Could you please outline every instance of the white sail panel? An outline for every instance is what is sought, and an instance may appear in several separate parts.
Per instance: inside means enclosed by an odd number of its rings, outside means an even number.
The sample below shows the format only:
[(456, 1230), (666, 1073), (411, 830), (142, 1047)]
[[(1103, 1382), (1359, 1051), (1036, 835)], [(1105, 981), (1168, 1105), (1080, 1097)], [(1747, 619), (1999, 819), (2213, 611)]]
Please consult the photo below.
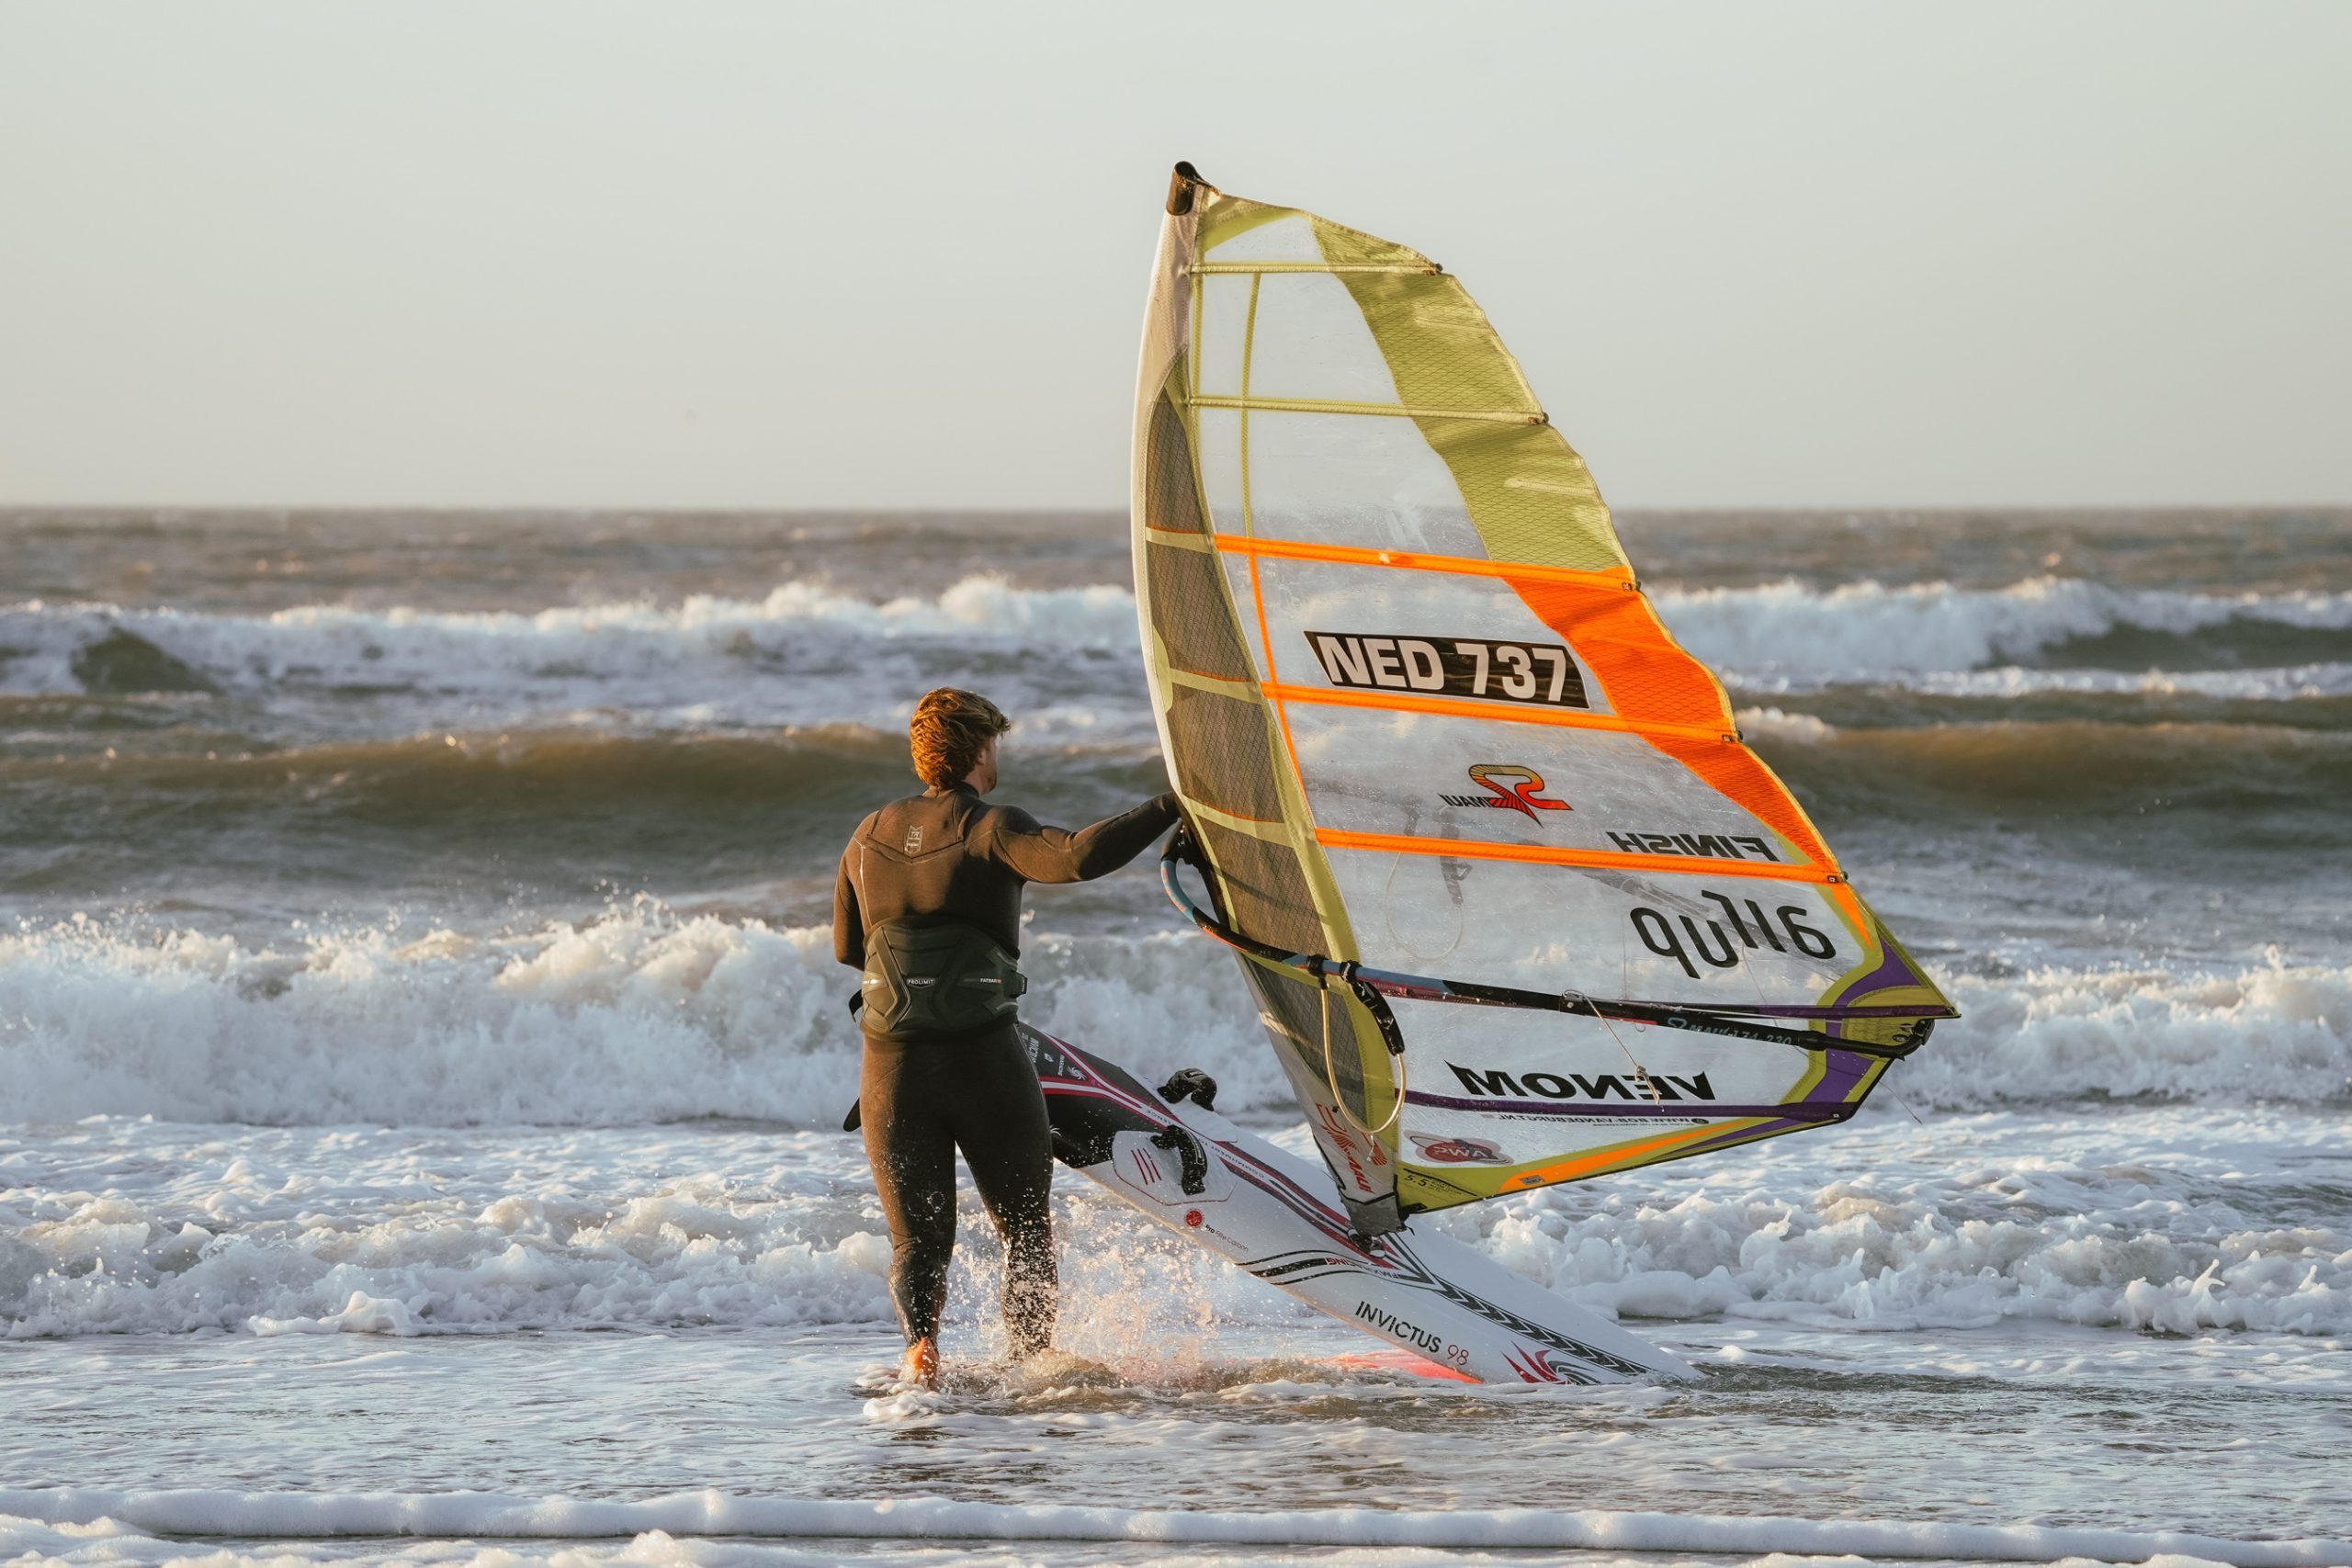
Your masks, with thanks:
[(1355, 833), (1454, 839), (1636, 857), (1671, 856), (1751, 863), (1759, 871), (1810, 868), (1814, 863), (1765, 823), (1635, 735), (1293, 703), (1284, 705), (1287, 724), (1317, 828)]
[[(1409, 419), (1374, 420), (1354, 415), (1288, 412), (1252, 415), (1249, 433), (1252, 532), (1262, 536), (1309, 543), (1404, 550), (1459, 557), (1481, 557), (1485, 550), (1451, 472)], [(1238, 466), (1238, 422), (1206, 434), (1211, 445), (1232, 433), (1227, 461)]]
[[(1401, 401), (1388, 367), (1345, 285), (1339, 277), (1325, 274), (1291, 273), (1261, 276), (1252, 281), (1258, 296), (1249, 346), (1249, 394), (1252, 399), (1336, 400), (1394, 406)], [(1218, 277), (1205, 280), (1216, 284), (1242, 279)]]
[[(1204, 504), (1213, 531), (1221, 535), (1247, 535), (1250, 530), (1244, 476), (1243, 414), (1239, 410), (1194, 406), (1191, 411), (1197, 463)], [(1251, 601), (1246, 596), (1238, 603), (1246, 608)]]
[(1220, 242), (1204, 246), (1200, 260), (1216, 265), (1236, 265), (1247, 263), (1317, 264), (1324, 260), (1315, 230), (1315, 220), (1306, 213), (1281, 213), (1279, 209), (1264, 209), (1274, 214), (1269, 220), (1242, 227)]
[(1252, 278), (1245, 276), (1227, 275), (1197, 279), (1196, 329), (1191, 364), (1191, 384), (1196, 395), (1239, 398), (1245, 388), (1245, 349), (1249, 346)]
[[(1468, 918), (1464, 939), (1450, 963), (1453, 972), (1489, 984), (1734, 1009), (1816, 1004), (1847, 976), (1882, 959), (1873, 936), (1853, 930), (1830, 885), (1707, 874), (1669, 875), (1462, 856), (1458, 876)], [(1363, 917), (1385, 900), (1398, 857), (1394, 852), (1327, 847), (1330, 871), (1355, 921), (1363, 963), (1410, 971), (1418, 967), (1408, 953), (1383, 952), (1377, 925)]]

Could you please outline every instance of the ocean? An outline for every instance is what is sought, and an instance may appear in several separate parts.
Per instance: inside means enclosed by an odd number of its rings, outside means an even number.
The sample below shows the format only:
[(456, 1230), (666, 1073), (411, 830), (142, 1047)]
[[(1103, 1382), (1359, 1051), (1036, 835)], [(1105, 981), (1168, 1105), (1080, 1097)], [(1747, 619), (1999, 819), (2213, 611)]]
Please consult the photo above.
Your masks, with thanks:
[[(1116, 1371), (1107, 1382), (1035, 1387), (993, 1360), (995, 1242), (967, 1190), (942, 1395), (892, 1395), (887, 1242), (856, 1140), (838, 1133), (858, 1055), (826, 922), (837, 852), (863, 812), (910, 789), (903, 724), (925, 688), (974, 686), (1014, 716), (999, 796), (1074, 827), (1167, 787), (1143, 690), (1124, 518), (1107, 514), (37, 512), (0, 512), (0, 1548), (101, 1563), (226, 1551), (229, 1560), (1065, 1562), (1153, 1561), (1751, 1562), (1778, 1553), (1937, 1560), (2335, 1562), (2352, 1528), (2352, 511), (1624, 514), (1620, 531), (1669, 628), (1724, 677), (1748, 738), (1809, 808), (1860, 888), (1963, 1009), (1845, 1126), (1423, 1220), (1699, 1365), (1694, 1386), (1474, 1389), (1333, 1360), (1370, 1346), (1058, 1174), (1065, 1344)], [(1030, 897), (1031, 1019), (1147, 1075), (1204, 1066), (1238, 1121), (1309, 1151), (1228, 958), (1169, 908), (1149, 865)]]

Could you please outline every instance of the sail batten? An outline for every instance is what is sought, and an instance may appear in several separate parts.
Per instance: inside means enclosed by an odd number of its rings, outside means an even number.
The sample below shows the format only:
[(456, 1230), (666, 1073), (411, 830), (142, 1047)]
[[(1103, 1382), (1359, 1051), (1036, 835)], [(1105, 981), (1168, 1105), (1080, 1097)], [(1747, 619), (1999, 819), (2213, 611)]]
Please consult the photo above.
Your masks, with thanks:
[(1210, 900), (1193, 918), (1231, 944), (1329, 1169), (1361, 1229), (1392, 1229), (1408, 1213), (1685, 1156), (1843, 1121), (1951, 1005), (1854, 891), (1809, 816), (1739, 736), (1724, 687), (1668, 633), (1627, 558), (1596, 485), (1461, 282), (1417, 252), (1306, 212), (1226, 196), (1183, 166), (1170, 190), (1139, 365), (1133, 491), (1137, 604), (1163, 749), (1198, 840), (1189, 853)]
[(1261, 261), (1257, 262), (1194, 263), (1189, 270), (1196, 276), (1288, 274), (1394, 274), (1429, 276), (1442, 273), (1442, 268), (1432, 263), (1365, 263), (1285, 261)]
[(1820, 867), (1773, 864), (1689, 855), (1665, 856), (1539, 845), (1457, 837), (1436, 838), (1352, 832), (1339, 829), (1317, 828), (1316, 840), (1327, 847), (1408, 854), (1531, 862), (1554, 865), (1636, 871), (1663, 875), (1726, 876), (1778, 881), (1833, 884), (1841, 880), (1839, 873)]
[(1473, 718), (1485, 722), (1535, 725), (1660, 736), (1664, 738), (1729, 743), (1737, 739), (1736, 734), (1710, 727), (1644, 723), (1606, 714), (1514, 712), (1467, 702), (1348, 691), (1326, 691), (1270, 681), (1261, 684), (1266, 695), (1277, 702)]
[(1527, 425), (1547, 424), (1548, 415), (1510, 409), (1502, 410), (1422, 406), (1330, 400), (1259, 398), (1202, 394), (1185, 400), (1192, 408), (1279, 413), (1330, 414), (1351, 416), (1467, 421)]
[(1621, 573), (1546, 566), (1477, 557), (1462, 557), (1248, 535), (1218, 533), (1209, 537), (1220, 552), (1448, 574), (1568, 584), (1606, 591), (1635, 592), (1639, 584)]

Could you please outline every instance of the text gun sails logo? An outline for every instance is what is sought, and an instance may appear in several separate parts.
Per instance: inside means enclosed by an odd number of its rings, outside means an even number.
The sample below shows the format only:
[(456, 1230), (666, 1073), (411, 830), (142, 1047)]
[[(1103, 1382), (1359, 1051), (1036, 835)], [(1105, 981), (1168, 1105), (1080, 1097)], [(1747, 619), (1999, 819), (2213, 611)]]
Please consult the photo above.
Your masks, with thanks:
[(1424, 1160), (1434, 1163), (1506, 1163), (1505, 1156), (1498, 1145), (1485, 1140), (1458, 1136), (1435, 1136), (1408, 1133), (1408, 1137)]
[(1544, 796), (1544, 782), (1541, 774), (1522, 766), (1500, 764), (1471, 764), (1466, 771), (1471, 780), (1491, 793), (1484, 795), (1442, 794), (1439, 797), (1448, 806), (1462, 807), (1482, 807), (1514, 810), (1535, 821), (1537, 811), (1566, 811), (1573, 808), (1563, 800)]

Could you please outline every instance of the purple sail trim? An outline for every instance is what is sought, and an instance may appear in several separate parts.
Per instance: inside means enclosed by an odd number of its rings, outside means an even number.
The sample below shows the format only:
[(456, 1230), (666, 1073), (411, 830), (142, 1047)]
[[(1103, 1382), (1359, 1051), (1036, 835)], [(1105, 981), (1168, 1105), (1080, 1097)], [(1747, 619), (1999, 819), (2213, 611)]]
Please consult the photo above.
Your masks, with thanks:
[[(1951, 1015), (1948, 1010), (1923, 1010), (1917, 1003), (1851, 1007), (1838, 1005), (1755, 1003), (1732, 1006), (1675, 1002), (1647, 1002), (1641, 1005), (1712, 1016), (1766, 1016), (1827, 1020), (1831, 1021), (1868, 1018), (1945, 1018)], [(1883, 966), (1865, 978), (1872, 981), (1886, 969)]]
[(1801, 1103), (1814, 1105), (1833, 1102), (1842, 1105), (1869, 1069), (1872, 1059), (1849, 1052), (1828, 1050), (1824, 1052), (1825, 1067), (1822, 1079)]
[(1716, 1137), (1702, 1139), (1677, 1150), (1677, 1158), (1702, 1152), (1721, 1145), (1742, 1143), (1843, 1119), (1859, 1108), (1846, 1100), (1867, 1071), (1872, 1059), (1849, 1052), (1826, 1050), (1824, 1077), (1801, 1102), (1761, 1109), (1757, 1114), (1774, 1117), (1774, 1123), (1762, 1128), (1733, 1129)]
[[(1901, 959), (1892, 947), (1882, 948), (1883, 960), (1880, 965), (1849, 987), (1849, 994), (1867, 996), (1893, 986), (1907, 985), (1930, 986), (1925, 976)], [(1920, 1016), (1916, 1006), (1908, 1009), (1839, 1008), (1838, 1011), (1846, 1017), (1888, 1016), (1907, 1010), (1912, 1016)], [(1843, 1023), (1832, 1022), (1824, 1032), (1835, 1036), (1842, 1032)]]

